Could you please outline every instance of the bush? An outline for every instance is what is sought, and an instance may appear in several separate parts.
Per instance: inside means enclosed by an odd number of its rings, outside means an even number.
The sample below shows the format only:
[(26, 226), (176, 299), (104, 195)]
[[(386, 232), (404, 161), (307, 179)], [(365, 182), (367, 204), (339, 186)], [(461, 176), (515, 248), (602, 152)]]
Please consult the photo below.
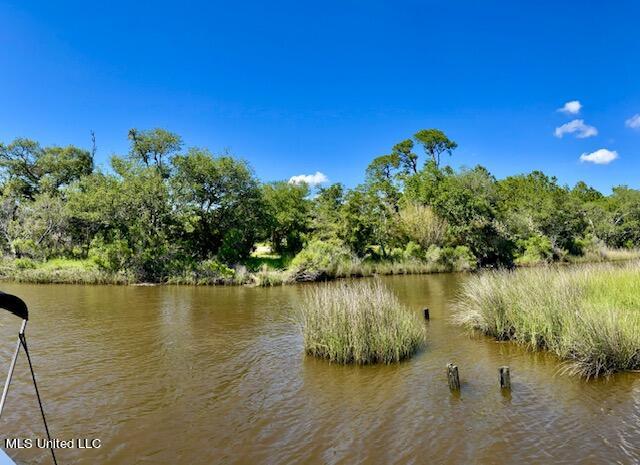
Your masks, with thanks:
[(440, 245), (442, 242), (447, 229), (447, 222), (439, 217), (430, 206), (426, 206), (418, 204), (410, 203), (400, 210), (398, 217), (401, 234), (406, 238), (418, 244), (425, 249), (432, 245)]
[(413, 259), (417, 259), (424, 260), (425, 256), (425, 252), (422, 246), (412, 241), (410, 241), (406, 246), (403, 255), (405, 256), (402, 258)]
[(36, 263), (32, 260), (28, 258), (18, 258), (12, 261), (15, 268), (19, 270), (31, 269), (35, 269), (36, 267)]
[(424, 324), (413, 314), (401, 305), (395, 296), (377, 281), (362, 281), (358, 282), (344, 282), (337, 285), (320, 285), (307, 290), (299, 316), (306, 353), (338, 363), (394, 363), (411, 356), (425, 341)]
[(469, 247), (465, 246), (447, 247), (441, 248), (436, 246), (432, 246), (427, 250), (426, 257), (427, 262), (436, 265), (441, 271), (469, 271), (477, 268), (477, 260), (471, 251)]
[(91, 242), (88, 254), (89, 258), (99, 266), (104, 269), (110, 271), (120, 271), (125, 269), (129, 260), (132, 256), (132, 252), (126, 240), (120, 238), (116, 238), (110, 242), (106, 242), (102, 237), (95, 237)]
[(335, 277), (341, 262), (353, 260), (353, 256), (343, 243), (336, 241), (328, 241), (312, 240), (306, 247), (295, 256), (291, 262), (289, 273), (289, 281), (315, 281)]
[(518, 246), (520, 249), (520, 254), (516, 259), (516, 264), (523, 266), (538, 264), (544, 262), (551, 262), (553, 258), (553, 247), (549, 238), (541, 235), (537, 235), (524, 240), (518, 241)]
[(12, 247), (15, 252), (17, 256), (25, 255), (29, 257), (36, 257), (38, 254), (38, 248), (33, 240), (29, 239), (16, 239), (11, 242)]

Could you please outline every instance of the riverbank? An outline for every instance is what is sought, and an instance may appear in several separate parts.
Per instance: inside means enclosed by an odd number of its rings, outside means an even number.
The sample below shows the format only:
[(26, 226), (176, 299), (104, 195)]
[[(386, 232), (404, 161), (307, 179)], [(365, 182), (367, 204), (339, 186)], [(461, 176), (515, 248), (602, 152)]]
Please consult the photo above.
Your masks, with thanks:
[[(324, 281), (343, 278), (368, 277), (379, 275), (406, 275), (472, 271), (476, 269), (476, 263), (466, 247), (444, 248), (435, 248), (423, 258), (408, 256), (398, 256), (388, 259), (362, 259), (324, 247), (321, 242), (288, 260), (272, 255), (255, 256), (245, 263), (230, 267), (214, 261), (206, 261), (158, 280), (140, 280), (132, 271), (109, 271), (90, 259), (79, 260), (58, 258), (42, 262), (28, 259), (17, 259), (5, 258), (0, 261), (0, 279), (24, 283), (45, 284), (103, 284), (126, 285), (156, 284), (191, 285), (243, 285), (268, 287), (305, 282)], [(567, 256), (554, 264), (581, 264), (629, 261), (640, 259), (640, 249), (616, 249), (602, 248), (579, 256)], [(540, 261), (517, 265), (523, 268), (546, 266), (549, 262)]]
[(458, 296), (456, 322), (470, 329), (477, 330), (500, 341), (513, 341), (525, 345), (533, 350), (548, 350), (566, 362), (563, 370), (588, 378), (606, 375), (616, 372), (640, 369), (640, 263), (636, 262), (622, 266), (602, 265), (583, 265), (572, 268), (546, 268), (480, 273), (465, 282)]

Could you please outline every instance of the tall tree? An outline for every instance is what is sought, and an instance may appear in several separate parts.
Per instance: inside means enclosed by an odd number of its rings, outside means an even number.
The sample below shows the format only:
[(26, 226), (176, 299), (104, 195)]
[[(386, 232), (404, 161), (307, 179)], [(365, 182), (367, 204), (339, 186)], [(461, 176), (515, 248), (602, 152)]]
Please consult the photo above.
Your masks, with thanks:
[(426, 153), (431, 159), (435, 163), (436, 167), (439, 167), (442, 153), (447, 153), (451, 155), (453, 150), (457, 148), (457, 143), (456, 143), (448, 138), (443, 131), (436, 129), (424, 129), (417, 132), (414, 136), (415, 140), (419, 142), (423, 147)]
[(267, 226), (269, 237), (274, 248), (279, 253), (296, 253), (302, 248), (304, 237), (309, 228), (310, 212), (310, 202), (307, 198), (310, 190), (306, 184), (295, 184), (284, 181), (263, 184), (262, 190), (267, 212)]
[(413, 151), (414, 144), (411, 139), (407, 139), (393, 146), (392, 150), (392, 154), (397, 157), (404, 174), (416, 174), (418, 171), (418, 156)]
[(166, 159), (180, 150), (182, 146), (182, 139), (177, 134), (158, 128), (150, 130), (140, 130), (133, 128), (128, 132), (128, 137), (131, 142), (130, 153), (130, 157), (134, 160), (140, 161), (146, 166), (154, 165), (163, 177), (168, 177), (168, 172), (166, 165)]
[(173, 160), (174, 174), (171, 180), (174, 201), (185, 225), (184, 234), (195, 255), (200, 258), (208, 258), (215, 256), (231, 262), (247, 257), (263, 231), (265, 209), (258, 182), (246, 163), (228, 156), (214, 157), (209, 151), (198, 149), (190, 149), (187, 154), (175, 156)]
[(60, 187), (91, 173), (93, 169), (93, 158), (90, 152), (73, 146), (61, 147), (54, 146), (42, 148), (39, 143), (29, 139), (18, 138), (8, 145), (0, 144), (0, 170), (4, 183), (4, 188), (15, 192), (19, 195), (32, 200), (38, 193), (44, 191), (55, 194)]

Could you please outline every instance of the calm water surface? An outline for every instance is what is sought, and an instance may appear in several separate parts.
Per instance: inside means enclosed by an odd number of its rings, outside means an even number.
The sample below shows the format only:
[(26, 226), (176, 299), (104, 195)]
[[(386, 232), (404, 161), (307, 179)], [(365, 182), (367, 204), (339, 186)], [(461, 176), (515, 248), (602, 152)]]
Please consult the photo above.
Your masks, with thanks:
[[(53, 435), (60, 438), (101, 438), (103, 446), (95, 450), (58, 450), (59, 464), (115, 465), (304, 464), (629, 464), (640, 463), (640, 374), (625, 374), (592, 383), (559, 374), (560, 364), (551, 356), (530, 353), (514, 346), (468, 335), (448, 322), (452, 300), (464, 275), (429, 275), (382, 279), (416, 314), (427, 304), (433, 317), (428, 326), (428, 346), (410, 361), (393, 366), (343, 367), (304, 357), (300, 335), (290, 315), (304, 292), (304, 285), (269, 289), (255, 288), (132, 287), (1, 284), (2, 290), (23, 296), (33, 310), (27, 333)], [(21, 356), (0, 429), (1, 437), (44, 437), (25, 358)], [(19, 323), (7, 314), (0, 317), (0, 366), (6, 371)], [(444, 368), (451, 360), (459, 364), (462, 386), (460, 397), (449, 394)], [(19, 464), (49, 464), (48, 451), (8, 450)], [(497, 386), (499, 365), (511, 365), (513, 388), (510, 396), (503, 396)]]

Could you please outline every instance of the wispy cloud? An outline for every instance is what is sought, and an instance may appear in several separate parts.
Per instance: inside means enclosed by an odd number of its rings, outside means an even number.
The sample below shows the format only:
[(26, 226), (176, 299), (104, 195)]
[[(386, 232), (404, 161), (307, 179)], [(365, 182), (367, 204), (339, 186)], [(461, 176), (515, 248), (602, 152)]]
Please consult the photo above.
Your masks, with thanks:
[(590, 153), (583, 153), (580, 157), (580, 162), (585, 162), (603, 165), (606, 165), (619, 158), (617, 151), (612, 151), (605, 149), (600, 149)]
[(636, 114), (630, 118), (626, 120), (625, 125), (630, 128), (635, 129), (640, 129), (640, 114)]
[(586, 138), (594, 136), (598, 134), (598, 130), (594, 127), (584, 123), (584, 120), (580, 119), (576, 119), (569, 122), (555, 129), (555, 137), (562, 138), (566, 134), (574, 134), (578, 138)]
[(566, 114), (575, 115), (579, 113), (582, 107), (582, 104), (577, 100), (572, 100), (574, 101), (569, 101), (565, 103), (563, 107), (559, 108), (557, 111), (561, 112)]
[(318, 171), (314, 174), (310, 174), (306, 175), (304, 174), (293, 176), (289, 179), (289, 183), (296, 184), (306, 183), (311, 186), (315, 186), (329, 181), (326, 175)]

